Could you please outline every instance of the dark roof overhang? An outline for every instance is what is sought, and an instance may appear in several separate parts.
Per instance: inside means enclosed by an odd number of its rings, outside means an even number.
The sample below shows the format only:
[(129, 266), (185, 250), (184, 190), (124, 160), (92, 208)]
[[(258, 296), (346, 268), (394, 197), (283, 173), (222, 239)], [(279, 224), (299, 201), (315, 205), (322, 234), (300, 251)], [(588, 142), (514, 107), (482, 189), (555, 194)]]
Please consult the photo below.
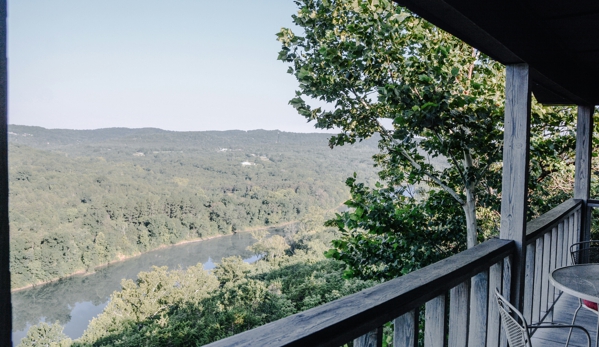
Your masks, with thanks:
[(418, 15), (454, 35), (503, 64), (527, 63), (530, 67), (533, 93), (538, 101), (545, 104), (562, 104), (599, 105), (599, 1), (582, 0), (578, 1), (556, 0), (394, 0)]

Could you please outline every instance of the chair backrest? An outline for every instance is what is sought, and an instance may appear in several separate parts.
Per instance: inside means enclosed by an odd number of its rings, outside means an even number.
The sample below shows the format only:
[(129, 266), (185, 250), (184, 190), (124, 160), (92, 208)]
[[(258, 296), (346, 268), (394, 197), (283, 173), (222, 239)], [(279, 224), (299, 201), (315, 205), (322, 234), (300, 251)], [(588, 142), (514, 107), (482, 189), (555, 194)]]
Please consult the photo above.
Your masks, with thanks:
[(496, 287), (495, 294), (497, 301), (501, 318), (502, 326), (507, 337), (508, 343), (510, 347), (532, 347), (526, 321), (520, 312), (507, 301), (499, 292)]
[(588, 241), (574, 243), (570, 248), (570, 252), (573, 264), (594, 263), (599, 263), (599, 240), (592, 240)]

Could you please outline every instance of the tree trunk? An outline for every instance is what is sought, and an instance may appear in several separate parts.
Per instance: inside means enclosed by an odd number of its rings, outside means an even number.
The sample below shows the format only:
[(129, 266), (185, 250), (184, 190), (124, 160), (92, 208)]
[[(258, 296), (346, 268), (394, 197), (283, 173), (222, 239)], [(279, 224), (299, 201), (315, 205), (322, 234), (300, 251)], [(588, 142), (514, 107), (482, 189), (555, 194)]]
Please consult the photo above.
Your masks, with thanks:
[(475, 187), (472, 181), (471, 183), (470, 173), (473, 167), (473, 163), (471, 154), (469, 150), (464, 150), (464, 173), (466, 201), (462, 206), (464, 210), (467, 224), (467, 247), (470, 248), (474, 247), (477, 243), (477, 229), (476, 206), (476, 199), (474, 193)]
[(472, 189), (466, 188), (466, 193), (467, 199), (466, 203), (462, 206), (465, 213), (467, 228), (467, 247), (470, 248), (474, 247), (477, 243), (477, 226), (476, 209), (475, 198)]

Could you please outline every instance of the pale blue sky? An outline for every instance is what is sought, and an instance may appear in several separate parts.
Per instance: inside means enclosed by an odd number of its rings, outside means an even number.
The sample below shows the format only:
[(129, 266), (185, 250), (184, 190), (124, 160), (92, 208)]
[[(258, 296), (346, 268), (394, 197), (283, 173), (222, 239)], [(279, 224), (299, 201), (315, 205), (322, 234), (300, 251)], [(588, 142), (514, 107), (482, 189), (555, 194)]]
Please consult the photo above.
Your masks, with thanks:
[(287, 66), (276, 59), (280, 46), (274, 34), (283, 26), (291, 26), (291, 16), (297, 9), (291, 0), (9, 0), (9, 41), (8, 45), (9, 67), (9, 120), (11, 124), (37, 125), (49, 128), (89, 129), (111, 127), (154, 127), (171, 130), (281, 129), (285, 131), (308, 132), (316, 130), (287, 104), (297, 86), (294, 77), (286, 73)]

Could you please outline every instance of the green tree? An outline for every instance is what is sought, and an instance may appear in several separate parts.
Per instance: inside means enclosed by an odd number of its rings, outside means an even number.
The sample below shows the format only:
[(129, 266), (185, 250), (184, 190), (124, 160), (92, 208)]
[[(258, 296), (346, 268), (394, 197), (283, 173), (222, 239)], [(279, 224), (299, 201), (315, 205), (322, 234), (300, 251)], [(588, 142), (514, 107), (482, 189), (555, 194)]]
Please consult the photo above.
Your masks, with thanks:
[[(380, 153), (374, 157), (382, 184), (374, 189), (362, 187), (357, 190), (353, 180), (347, 183), (353, 190), (353, 200), (347, 203), (356, 209), (337, 217), (334, 222), (342, 233), (341, 241), (336, 244), (338, 251), (328, 254), (341, 259), (355, 253), (347, 248), (360, 230), (372, 233), (369, 242), (379, 244), (387, 242), (398, 248), (388, 235), (408, 240), (420, 229), (433, 240), (448, 235), (447, 230), (464, 234), (467, 246), (472, 247), (491, 232), (480, 227), (496, 228), (500, 197), (503, 124), (504, 69), (502, 65), (389, 0), (296, 0), (299, 9), (292, 21), (304, 31), (301, 37), (288, 28), (281, 29), (277, 36), (282, 45), (278, 59), (291, 64), (288, 71), (299, 81), (299, 89), (290, 103), (303, 116), (321, 129), (339, 129), (340, 133), (330, 138), (329, 146), (334, 147), (366, 139), (378, 133)], [(574, 115), (571, 108), (549, 109), (533, 103), (534, 152), (531, 181), (533, 190), (571, 161), (572, 131), (567, 125)], [(401, 195), (410, 195), (414, 187), (427, 188), (411, 199), (401, 199)], [(373, 255), (356, 260), (380, 267), (370, 259), (381, 259)], [(451, 249), (459, 249), (460, 238), (452, 237)], [(379, 225), (392, 226), (399, 228), (382, 230)], [(449, 212), (462, 214), (442, 219)], [(421, 222), (414, 224), (405, 219), (412, 218)], [(427, 225), (423, 217), (434, 220)], [(556, 136), (564, 140), (552, 143)], [(313, 106), (316, 99), (322, 106)], [(396, 266), (397, 271), (402, 272), (402, 266)]]
[(50, 324), (43, 322), (31, 327), (30, 328), (26, 336), (20, 341), (19, 347), (70, 347), (72, 342), (63, 332), (63, 325), (62, 327), (58, 321), (53, 324)]
[(252, 251), (255, 254), (264, 256), (267, 260), (272, 260), (276, 258), (279, 258), (285, 255), (285, 251), (291, 247), (289, 245), (283, 237), (278, 235), (274, 235), (269, 237), (257, 237), (254, 232), (253, 235), (257, 240), (257, 242), (250, 246), (248, 246), (248, 250)]
[(79, 340), (83, 344), (108, 338), (117, 335), (142, 323), (148, 319), (155, 319), (159, 320), (166, 316), (173, 305), (183, 302), (190, 304), (195, 304), (209, 296), (218, 288), (218, 282), (216, 278), (203, 269), (202, 263), (184, 270), (174, 270), (169, 272), (166, 267), (153, 267), (152, 271), (139, 273), (136, 281), (128, 280), (122, 280), (122, 291), (112, 293), (108, 306), (104, 309), (105, 314), (93, 319), (85, 333)]
[(233, 284), (240, 281), (242, 279), (249, 273), (250, 269), (250, 265), (243, 261), (242, 257), (236, 256), (231, 257), (223, 258), (219, 264), (215, 268), (212, 273), (217, 277), (220, 282), (221, 287), (227, 284)]
[[(414, 185), (424, 182), (429, 186), (441, 189), (448, 193), (464, 211), (468, 246), (474, 246), (477, 242), (476, 201), (489, 169), (501, 159), (503, 67), (447, 33), (389, 1), (333, 1), (303, 0), (296, 2), (300, 8), (298, 14), (293, 17), (294, 23), (303, 28), (306, 35), (298, 36), (288, 29), (283, 29), (278, 35), (283, 47), (278, 59), (294, 64), (289, 71), (295, 75), (300, 84), (300, 89), (290, 103), (304, 116), (315, 121), (318, 128), (339, 128), (342, 132), (330, 139), (331, 146), (353, 143), (378, 133), (382, 136), (378, 144), (382, 152), (375, 158), (381, 169), (380, 177), (390, 186)], [(321, 100), (334, 105), (334, 109), (310, 106), (302, 97)], [(433, 165), (430, 158), (445, 157), (450, 165)], [(386, 128), (382, 123), (383, 119), (392, 120), (393, 126)]]

